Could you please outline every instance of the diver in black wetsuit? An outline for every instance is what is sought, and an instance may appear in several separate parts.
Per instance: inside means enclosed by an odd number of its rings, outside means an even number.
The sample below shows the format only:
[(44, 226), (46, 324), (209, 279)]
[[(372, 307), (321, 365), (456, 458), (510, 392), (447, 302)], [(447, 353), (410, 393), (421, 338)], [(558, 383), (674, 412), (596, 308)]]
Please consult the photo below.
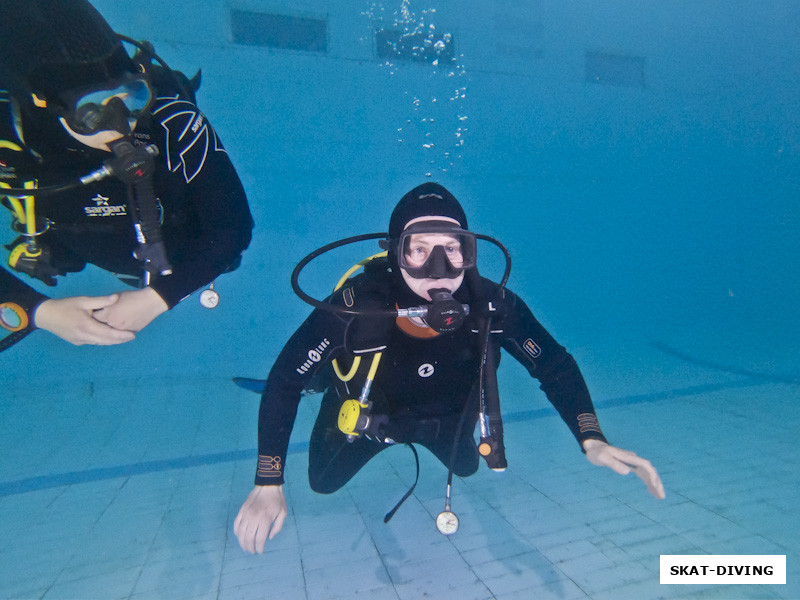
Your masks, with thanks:
[[(253, 224), (244, 190), (225, 150), (193, 98), (197, 83), (163, 65), (149, 46), (141, 46), (132, 59), (102, 16), (86, 0), (0, 0), (0, 191), (30, 187), (66, 190), (26, 197), (10, 193), (0, 199), (12, 213), (14, 233), (7, 237), (8, 261), (0, 271), (0, 325), (13, 332), (0, 342), (0, 350), (38, 326), (74, 344), (115, 344), (129, 341), (156, 317), (236, 265), (250, 241)], [(20, 272), (54, 287), (57, 276), (82, 270), (87, 263), (95, 265), (137, 288), (101, 297), (82, 296), (52, 299), (20, 280)], [(83, 186), (78, 178), (95, 173)]]
[[(308, 477), (313, 490), (328, 494), (341, 488), (368, 460), (395, 443), (415, 443), (426, 447), (457, 475), (464, 477), (475, 473), (482, 453), (496, 470), (505, 468), (505, 455), (492, 453), (482, 420), (480, 454), (473, 437), (482, 397), (481, 365), (485, 360), (494, 375), (501, 346), (530, 371), (593, 463), (608, 466), (622, 474), (635, 470), (656, 497), (664, 498), (664, 490), (656, 471), (647, 460), (608, 444), (600, 428), (587, 387), (574, 359), (541, 327), (521, 298), (476, 274), (476, 246), (460, 204), (444, 187), (428, 182), (405, 195), (392, 214), (387, 242), (388, 258), (367, 263), (364, 273), (349, 280), (327, 300), (338, 309), (332, 311), (320, 305), (293, 335), (276, 360), (264, 387), (259, 415), (259, 456), (254, 488), (240, 510), (233, 527), (244, 551), (263, 552), (264, 544), (281, 530), (287, 510), (282, 490), (287, 448), (302, 390), (321, 376), (328, 384), (310, 440)], [(386, 317), (387, 309), (403, 309), (452, 295), (453, 302), (434, 328), (430, 327), (432, 307), (426, 317)], [(348, 419), (345, 400), (370, 389), (355, 428)], [(486, 322), (485, 306), (493, 312), (486, 354), (481, 352), (481, 324)], [(448, 326), (452, 316), (464, 319), (463, 326)], [(456, 314), (462, 305), (470, 306), (470, 315)], [(338, 362), (335, 376), (329, 365), (335, 358)], [(357, 356), (366, 359), (354, 365)]]

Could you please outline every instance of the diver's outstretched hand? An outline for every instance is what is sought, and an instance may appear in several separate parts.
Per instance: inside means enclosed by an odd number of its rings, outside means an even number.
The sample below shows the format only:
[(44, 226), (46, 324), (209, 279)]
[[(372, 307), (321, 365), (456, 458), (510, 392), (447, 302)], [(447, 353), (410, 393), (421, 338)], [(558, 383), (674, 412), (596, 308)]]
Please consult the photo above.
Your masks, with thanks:
[(125, 291), (118, 294), (118, 301), (94, 312), (93, 317), (97, 320), (119, 330), (138, 332), (148, 325), (158, 316), (168, 310), (168, 306), (155, 290), (149, 287), (141, 289)]
[(112, 295), (99, 297), (79, 296), (57, 299), (48, 299), (38, 306), (34, 315), (34, 322), (37, 327), (48, 331), (70, 343), (77, 345), (91, 344), (96, 345), (111, 345), (129, 342), (135, 338), (135, 334), (131, 331), (115, 328), (94, 318), (95, 311), (100, 311), (116, 303), (120, 297), (117, 293)]
[(282, 485), (277, 486), (257, 486), (252, 490), (243, 504), (234, 522), (234, 532), (238, 539), (242, 549), (250, 553), (263, 553), (266, 540), (274, 538), (281, 530), (288, 512)]
[(590, 439), (583, 442), (583, 447), (586, 452), (587, 459), (594, 465), (608, 467), (622, 475), (626, 475), (632, 471), (643, 480), (651, 494), (657, 498), (665, 499), (665, 490), (657, 471), (649, 461), (630, 451), (612, 446), (600, 440)]

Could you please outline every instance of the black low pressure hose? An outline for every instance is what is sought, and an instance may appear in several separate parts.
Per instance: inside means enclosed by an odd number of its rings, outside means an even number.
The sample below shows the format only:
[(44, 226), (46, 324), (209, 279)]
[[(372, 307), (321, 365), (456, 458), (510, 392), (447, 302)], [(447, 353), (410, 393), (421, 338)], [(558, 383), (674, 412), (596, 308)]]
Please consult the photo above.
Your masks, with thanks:
[(504, 443), (503, 425), (496, 371), (497, 367), (494, 349), (489, 341), (491, 324), (491, 319), (487, 319), (487, 336), (486, 347), (480, 373), (481, 389), (480, 404), (481, 434), (479, 448), (479, 452), (484, 458), (488, 466), (494, 470), (504, 470), (507, 466)]
[[(479, 330), (480, 366), (478, 390), (469, 393), (461, 413), (453, 442), (449, 459), (446, 498), (446, 510), (450, 510), (450, 495), (456, 455), (468, 414), (477, 401), (479, 408), (483, 408), (484, 402), (488, 402), (491, 412), (490, 421), (494, 428), (494, 440), (487, 440), (494, 453), (491, 461), (484, 455), (491, 468), (503, 468), (507, 466), (503, 442), (502, 419), (499, 407), (499, 395), (496, 376), (496, 366), (490, 342), (492, 319), (489, 303), (485, 297), (477, 267), (466, 272), (466, 281), (472, 295), (483, 310), (487, 311), (485, 315), (478, 314)], [(504, 246), (491, 238), (487, 238), (503, 251), (506, 258), (506, 269), (496, 291), (495, 300), (500, 299), (510, 274), (511, 262), (510, 254)], [(481, 444), (488, 442), (482, 435)]]
[(0, 187), (0, 196), (44, 196), (51, 195), (77, 188), (85, 185), (84, 181), (81, 179), (76, 181), (70, 182), (63, 184), (31, 189), (17, 188), (10, 188)]
[(354, 315), (384, 316), (396, 316), (397, 311), (392, 309), (376, 309), (364, 310), (352, 309), (327, 303), (314, 298), (301, 289), (298, 281), (301, 271), (313, 260), (334, 249), (350, 244), (373, 239), (383, 239), (387, 238), (387, 233), (371, 233), (354, 236), (324, 245), (306, 256), (298, 262), (291, 275), (291, 286), (294, 292), (300, 299), (314, 307), (331, 312)]
[[(479, 406), (483, 393), (483, 386), (486, 358), (488, 351), (490, 324), (491, 318), (479, 318), (479, 341), (478, 346), (481, 350), (480, 361), (480, 371), (477, 391), (470, 391), (461, 413), (451, 449), (448, 467), (447, 490), (447, 503), (449, 506), (449, 498), (457, 449), (467, 417), (476, 400)], [(480, 288), (480, 277), (476, 268), (465, 275), (472, 296), (478, 303), (482, 303), (484, 299), (482, 290)]]
[[(112, 176), (116, 176), (127, 183), (124, 170), (125, 166), (120, 164), (118, 155), (105, 161), (99, 168), (76, 180), (67, 182), (62, 184), (33, 188), (12, 188), (0, 187), (0, 196), (33, 196), (37, 197), (57, 194), (66, 191), (84, 186), (106, 178)], [(152, 155), (156, 155), (158, 152), (157, 146), (146, 146), (145, 151)], [(116, 142), (111, 143), (113, 146)]]
[(491, 336), (493, 317), (502, 299), (505, 281), (497, 289), (491, 302), (486, 299), (477, 272), (470, 274), (469, 282), (474, 294), (478, 296), (480, 304), (485, 307), (485, 314), (480, 316), (480, 336), (481, 358), (479, 378), (480, 386), (479, 394), (481, 434), (479, 452), (484, 458), (490, 468), (500, 470), (505, 469), (507, 465), (503, 440), (503, 427), (497, 378), (496, 352), (491, 341)]

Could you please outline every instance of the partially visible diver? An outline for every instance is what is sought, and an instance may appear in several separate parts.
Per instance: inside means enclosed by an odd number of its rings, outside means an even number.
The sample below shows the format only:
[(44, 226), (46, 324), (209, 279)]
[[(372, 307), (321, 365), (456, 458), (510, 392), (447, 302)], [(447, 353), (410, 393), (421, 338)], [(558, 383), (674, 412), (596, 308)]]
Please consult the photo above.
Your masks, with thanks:
[[(496, 374), (502, 347), (524, 366), (541, 387), (593, 464), (608, 467), (621, 474), (636, 472), (656, 498), (665, 498), (664, 487), (655, 468), (646, 460), (629, 451), (609, 445), (601, 429), (586, 385), (574, 358), (542, 327), (522, 300), (504, 287), (511, 265), (507, 254), (507, 271), (499, 284), (478, 275), (476, 239), (493, 239), (469, 232), (464, 211), (453, 195), (438, 183), (425, 183), (406, 194), (395, 207), (381, 245), (387, 253), (363, 262), (363, 273), (346, 278), (324, 302), (311, 299), (296, 285), (298, 272), (309, 259), (338, 244), (331, 244), (304, 259), (293, 274), (293, 286), (300, 297), (317, 307), (281, 350), (264, 385), (258, 420), (258, 461), (254, 487), (235, 518), (234, 530), (244, 551), (263, 553), (265, 542), (280, 531), (288, 512), (283, 491), (287, 449), (302, 391), (310, 386), (326, 388), (310, 439), (308, 475), (311, 488), (318, 493), (329, 494), (341, 488), (373, 457), (390, 446), (402, 444), (424, 446), (449, 469), (445, 508), (435, 522), (442, 534), (454, 534), (459, 521), (450, 508), (450, 488), (453, 474), (463, 478), (476, 473), (482, 455), (490, 468), (500, 471), (506, 467)], [(382, 234), (368, 234), (341, 241), (375, 238)], [(414, 487), (386, 517), (387, 522)]]
[[(253, 223), (243, 186), (215, 131), (194, 102), (200, 74), (192, 80), (165, 65), (149, 45), (118, 36), (87, 0), (0, 0), (0, 200), (11, 213), (15, 240), (10, 242), (6, 268), (0, 269), (0, 325), (11, 332), (0, 343), (0, 351), (39, 327), (75, 344), (117, 344), (129, 341), (154, 319), (221, 274), (235, 268), (249, 244)], [(110, 272), (134, 288), (99, 297), (79, 296), (51, 299), (19, 279), (21, 273), (55, 287), (57, 277), (82, 270), (88, 263)], [(131, 57), (121, 40), (138, 47)]]

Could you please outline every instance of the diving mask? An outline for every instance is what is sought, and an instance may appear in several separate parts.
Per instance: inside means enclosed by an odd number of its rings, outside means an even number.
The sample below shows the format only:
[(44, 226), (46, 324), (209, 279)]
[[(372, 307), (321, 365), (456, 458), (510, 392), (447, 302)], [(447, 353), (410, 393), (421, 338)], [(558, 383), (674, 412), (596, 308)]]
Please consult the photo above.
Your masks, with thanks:
[(92, 135), (101, 131), (117, 131), (127, 134), (130, 130), (129, 120), (135, 120), (147, 112), (155, 96), (149, 79), (145, 73), (127, 73), (120, 77), (104, 83), (67, 92), (61, 95), (62, 105), (59, 116), (63, 117), (70, 129), (81, 135)]
[(414, 223), (405, 229), (394, 244), (390, 241), (387, 245), (392, 245), (397, 257), (399, 267), (408, 273), (413, 279), (450, 279), (458, 277), (464, 270), (475, 267), (477, 250), (476, 238), (475, 234), (447, 221), (432, 221)]

